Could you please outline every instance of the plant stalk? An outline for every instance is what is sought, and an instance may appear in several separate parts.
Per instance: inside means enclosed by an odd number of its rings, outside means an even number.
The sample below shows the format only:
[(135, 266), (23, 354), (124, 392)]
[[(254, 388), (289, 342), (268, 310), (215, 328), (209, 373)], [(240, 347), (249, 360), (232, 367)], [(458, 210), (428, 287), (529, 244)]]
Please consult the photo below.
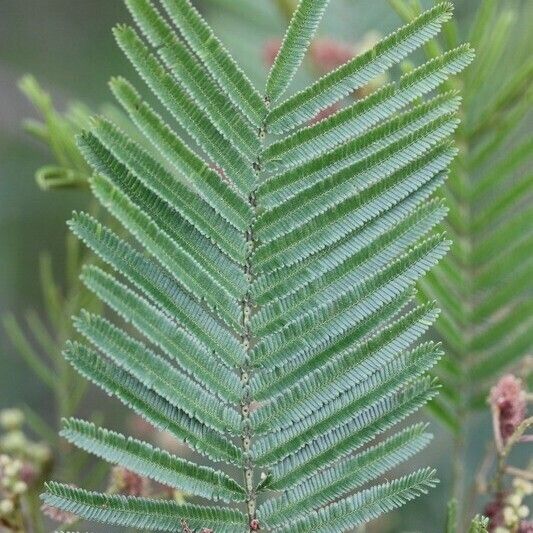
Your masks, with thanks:
[[(248, 282), (248, 289), (242, 301), (242, 326), (243, 330), (242, 343), (246, 353), (244, 363), (240, 371), (240, 378), (243, 389), (243, 395), (241, 401), (242, 432), (241, 439), (243, 453), (244, 477), (249, 532), (256, 531), (259, 527), (256, 514), (257, 506), (257, 491), (254, 482), (254, 471), (255, 467), (251, 455), (252, 432), (250, 420), (250, 414), (253, 398), (251, 393), (250, 382), (252, 372), (251, 357), (251, 352), (254, 342), (251, 330), (251, 318), (255, 307), (251, 295), (251, 289), (254, 277), (251, 261), (255, 246), (254, 225), (257, 213), (256, 204), (256, 194), (255, 190), (249, 194), (248, 202), (253, 212), (253, 219), (246, 233), (246, 243), (247, 251), (244, 272)], [(259, 155), (253, 165), (253, 169), (258, 175), (261, 171)], [(263, 129), (258, 132), (261, 148), (264, 143), (265, 133)]]

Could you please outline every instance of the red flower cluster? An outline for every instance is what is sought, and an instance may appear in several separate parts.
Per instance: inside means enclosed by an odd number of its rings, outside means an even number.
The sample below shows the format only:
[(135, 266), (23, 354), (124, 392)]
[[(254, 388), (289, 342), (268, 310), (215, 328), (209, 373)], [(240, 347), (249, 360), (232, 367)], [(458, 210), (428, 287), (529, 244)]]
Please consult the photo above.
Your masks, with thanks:
[(495, 431), (498, 431), (497, 438), (500, 437), (503, 444), (507, 441), (524, 419), (526, 414), (527, 403), (525, 391), (523, 390), (521, 380), (510, 374), (502, 377), (495, 386), (491, 389), (490, 400), (493, 412), (497, 418), (495, 421)]
[(506, 493), (498, 493), (493, 500), (486, 505), (483, 515), (489, 519), (489, 531), (493, 531), (497, 527), (504, 526), (504, 518), (503, 511), (505, 504)]

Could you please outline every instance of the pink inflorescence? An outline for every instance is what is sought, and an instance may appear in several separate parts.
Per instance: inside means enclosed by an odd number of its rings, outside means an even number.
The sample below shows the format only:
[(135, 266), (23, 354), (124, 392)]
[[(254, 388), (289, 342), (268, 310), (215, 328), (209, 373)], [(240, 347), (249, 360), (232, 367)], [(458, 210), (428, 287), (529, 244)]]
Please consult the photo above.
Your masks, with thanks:
[(356, 54), (356, 47), (330, 38), (321, 38), (313, 42), (310, 48), (310, 56), (313, 63), (318, 70), (322, 73), (326, 73), (339, 67), (353, 58)]
[(264, 63), (268, 66), (272, 66), (275, 60), (281, 46), (281, 40), (277, 38), (273, 38), (267, 40), (264, 44), (262, 50)]
[(111, 493), (116, 493), (131, 496), (147, 496), (151, 493), (150, 481), (146, 478), (141, 476), (122, 467), (117, 466), (112, 469), (109, 491)]
[(66, 525), (72, 524), (78, 520), (78, 517), (70, 512), (64, 511), (55, 507), (44, 504), (40, 507), (43, 514), (51, 519), (56, 522)]
[[(356, 47), (330, 38), (322, 38), (313, 42), (310, 47), (310, 58), (313, 65), (319, 72), (323, 74), (337, 68), (353, 58), (356, 54)], [(281, 39), (274, 38), (266, 41), (263, 47), (263, 60), (267, 66), (273, 65), (282, 43)]]
[(489, 520), (489, 530), (492, 531), (496, 528), (504, 525), (504, 518), (503, 511), (505, 504), (506, 493), (498, 493), (492, 501), (487, 504), (483, 513)]
[(504, 444), (515, 431), (525, 418), (527, 405), (526, 395), (523, 389), (521, 380), (510, 374), (507, 374), (501, 378), (495, 386), (491, 389), (490, 400), (493, 410), (497, 414), (498, 420), (497, 428), (499, 432), (501, 439)]

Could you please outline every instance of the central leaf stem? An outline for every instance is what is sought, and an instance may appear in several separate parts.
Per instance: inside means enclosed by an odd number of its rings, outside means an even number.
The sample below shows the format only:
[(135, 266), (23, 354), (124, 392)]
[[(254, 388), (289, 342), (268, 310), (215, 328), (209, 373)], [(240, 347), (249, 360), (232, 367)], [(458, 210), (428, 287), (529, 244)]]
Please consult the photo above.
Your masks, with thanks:
[[(252, 280), (252, 273), (250, 263), (251, 250), (253, 250), (253, 237), (251, 227), (247, 234), (247, 244), (249, 248), (248, 256), (245, 266), (245, 272), (248, 279), (248, 285), (249, 289), (242, 303), (243, 312), (242, 319), (243, 331), (242, 340), (246, 353), (246, 357), (242, 367), (240, 376), (243, 392), (241, 403), (242, 427), (242, 443), (244, 467), (244, 477), (247, 499), (246, 499), (249, 522), (251, 524), (256, 517), (256, 497), (254, 485), (254, 467), (250, 452), (252, 435), (250, 419), (250, 411), (252, 400), (250, 385), (250, 375), (251, 371), (250, 356), (252, 341), (250, 327), (250, 319), (252, 311), (252, 304), (250, 296), (250, 291)], [(252, 528), (250, 524), (250, 532)]]
[[(248, 284), (248, 289), (242, 301), (242, 341), (246, 354), (244, 363), (241, 369), (240, 376), (243, 392), (241, 403), (242, 429), (242, 440), (244, 475), (249, 532), (256, 531), (259, 527), (256, 516), (257, 502), (256, 488), (254, 484), (254, 466), (251, 454), (252, 432), (250, 417), (250, 412), (253, 401), (250, 384), (252, 368), (251, 361), (251, 352), (253, 345), (253, 341), (251, 329), (251, 318), (254, 306), (252, 301), (251, 290), (254, 277), (251, 261), (255, 245), (254, 232), (254, 224), (257, 213), (256, 208), (255, 190), (250, 193), (248, 200), (250, 206), (253, 211), (253, 219), (246, 233), (246, 258), (244, 269)], [(259, 159), (252, 164), (254, 170), (258, 175), (261, 170)], [(263, 140), (264, 136), (260, 133), (260, 139)]]

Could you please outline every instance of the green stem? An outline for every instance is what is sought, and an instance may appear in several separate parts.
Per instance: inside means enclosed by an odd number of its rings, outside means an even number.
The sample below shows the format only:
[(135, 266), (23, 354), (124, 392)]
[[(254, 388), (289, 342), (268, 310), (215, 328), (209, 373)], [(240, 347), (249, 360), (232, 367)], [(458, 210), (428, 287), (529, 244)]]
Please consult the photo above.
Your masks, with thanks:
[[(241, 401), (241, 412), (243, 432), (241, 438), (244, 466), (243, 470), (246, 493), (246, 499), (249, 530), (251, 532), (258, 530), (256, 513), (257, 509), (257, 490), (254, 479), (255, 466), (251, 456), (252, 431), (250, 421), (250, 412), (253, 401), (250, 384), (253, 369), (251, 363), (251, 351), (255, 342), (251, 330), (251, 319), (255, 306), (252, 300), (251, 292), (254, 276), (251, 260), (255, 248), (254, 227), (257, 214), (256, 201), (256, 194), (255, 190), (250, 193), (248, 201), (253, 213), (253, 218), (246, 234), (247, 253), (244, 268), (244, 272), (248, 282), (248, 289), (242, 301), (242, 343), (246, 354), (244, 363), (240, 370), (240, 378), (243, 389), (243, 393)], [(257, 175), (261, 172), (260, 161), (260, 153), (252, 166)], [(258, 133), (260, 141), (260, 148), (264, 145), (265, 132), (263, 128)]]
[[(251, 372), (252, 371), (250, 362), (252, 339), (250, 328), (250, 320), (253, 307), (251, 300), (251, 286), (253, 278), (251, 263), (251, 255), (253, 251), (253, 226), (252, 224), (246, 234), (246, 241), (248, 248), (248, 252), (245, 265), (245, 273), (248, 278), (248, 290), (242, 301), (242, 325), (243, 329), (242, 342), (246, 353), (246, 357), (240, 372), (240, 377), (243, 388), (243, 394), (241, 402), (241, 411), (243, 432), (241, 438), (243, 452), (244, 468), (244, 479), (247, 497), (246, 497), (248, 520), (250, 531), (253, 531), (252, 524), (256, 517), (257, 500), (256, 491), (254, 485), (254, 465), (252, 460), (250, 451), (252, 439), (252, 434), (250, 420), (250, 411), (252, 400), (250, 384)], [(253, 192), (250, 198), (253, 199)]]
[(42, 515), (40, 509), (40, 499), (38, 494), (33, 492), (27, 496), (28, 506), (32, 524), (33, 529), (31, 530), (35, 533), (45, 533), (44, 525), (42, 519)]
[(533, 416), (523, 421), (509, 438), (502, 449), (498, 453), (498, 457), (497, 470), (492, 485), (495, 493), (503, 492), (503, 478), (506, 472), (507, 464), (507, 459), (513, 447), (517, 444), (528, 429), (533, 426)]
[(465, 457), (467, 452), (466, 423), (464, 419), (466, 416), (465, 410), (461, 409), (457, 416), (461, 421), (457, 432), (454, 438), (452, 472), (452, 497), (457, 503), (457, 516), (463, 518), (459, 520), (459, 531), (463, 531), (463, 527), (466, 522), (467, 507), (464, 503), (466, 478), (465, 473), (465, 466), (466, 462)]

